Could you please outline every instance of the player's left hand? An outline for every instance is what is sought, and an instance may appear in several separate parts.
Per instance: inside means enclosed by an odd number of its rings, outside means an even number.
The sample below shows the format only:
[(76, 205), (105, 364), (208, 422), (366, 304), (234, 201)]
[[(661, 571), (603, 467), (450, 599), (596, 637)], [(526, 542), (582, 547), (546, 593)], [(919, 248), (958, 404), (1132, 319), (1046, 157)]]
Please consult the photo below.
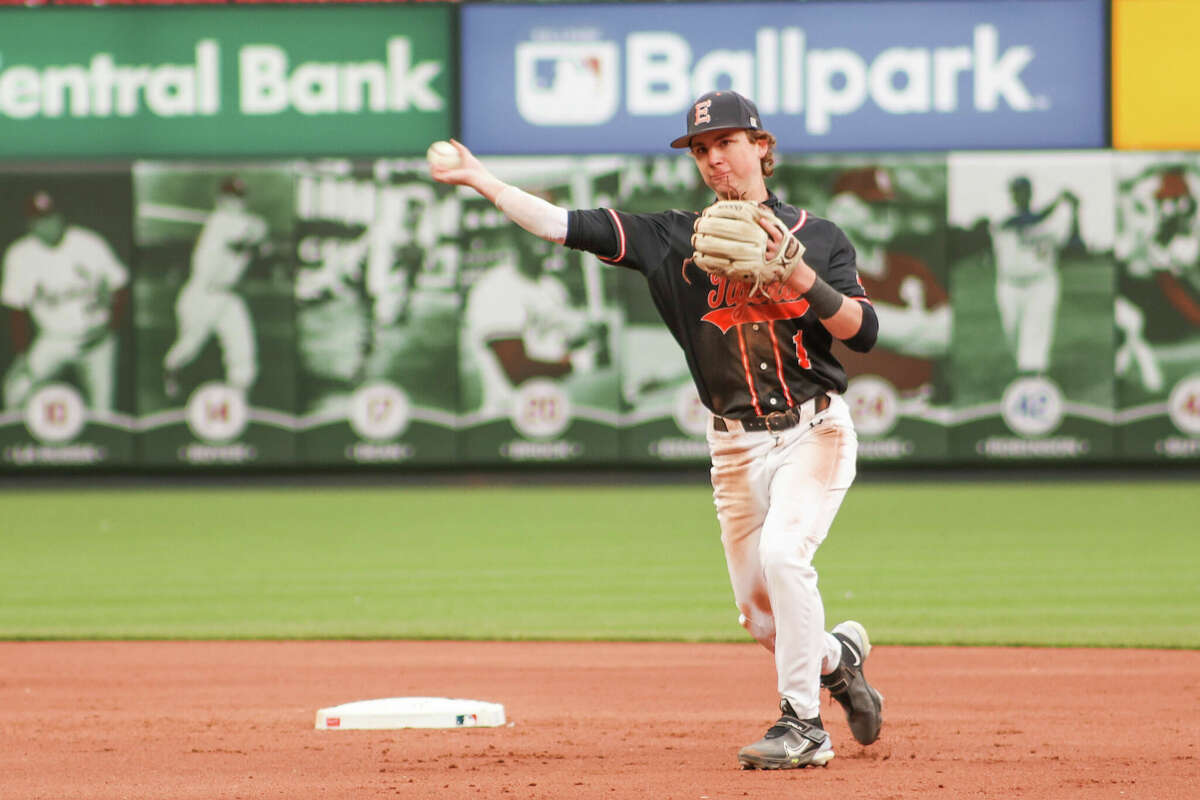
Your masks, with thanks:
[(755, 202), (725, 199), (708, 206), (696, 220), (692, 239), (694, 263), (706, 272), (753, 284), (752, 293), (765, 285), (786, 280), (803, 261), (804, 247), (772, 212)]
[(785, 231), (768, 221), (763, 214), (758, 217), (758, 224), (766, 231), (768, 238), (764, 254), (765, 260), (769, 261), (777, 256), (783, 245)]

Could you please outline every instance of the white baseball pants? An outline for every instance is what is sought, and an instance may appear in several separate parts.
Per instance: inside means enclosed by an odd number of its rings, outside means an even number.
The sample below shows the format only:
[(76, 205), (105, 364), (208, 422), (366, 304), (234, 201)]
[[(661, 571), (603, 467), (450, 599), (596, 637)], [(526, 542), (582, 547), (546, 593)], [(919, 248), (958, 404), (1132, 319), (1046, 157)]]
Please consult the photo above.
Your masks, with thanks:
[[(33, 382), (29, 388), (52, 378), (67, 366), (75, 365), (92, 410), (98, 412), (110, 412), (114, 406), (116, 377), (117, 341), (114, 333), (106, 332), (92, 344), (86, 344), (77, 337), (58, 338), (40, 334), (34, 341), (29, 350), (28, 362)], [(13, 404), (25, 402), (23, 398), (13, 398)]]
[(848, 406), (840, 395), (831, 395), (829, 408), (813, 417), (811, 402), (798, 425), (780, 432), (726, 432), (708, 428), (714, 498), (730, 578), (741, 623), (759, 643), (774, 653), (780, 696), (788, 699), (802, 719), (820, 714), (820, 675), (832, 671), (840, 661), (840, 643), (825, 631), (824, 610), (812, 557), (825, 538), (856, 471), (857, 438)]
[(164, 359), (164, 370), (178, 370), (197, 357), (210, 338), (215, 336), (221, 348), (227, 383), (239, 389), (248, 389), (257, 378), (258, 366), (253, 324), (246, 302), (236, 293), (226, 290), (209, 291), (189, 282), (181, 291), (176, 303), (177, 336)]
[(1057, 272), (1049, 272), (1028, 283), (998, 282), (996, 288), (997, 303), (1006, 340), (1015, 357), (1017, 369), (1022, 372), (1042, 373), (1049, 369), (1061, 289), (1061, 278)]

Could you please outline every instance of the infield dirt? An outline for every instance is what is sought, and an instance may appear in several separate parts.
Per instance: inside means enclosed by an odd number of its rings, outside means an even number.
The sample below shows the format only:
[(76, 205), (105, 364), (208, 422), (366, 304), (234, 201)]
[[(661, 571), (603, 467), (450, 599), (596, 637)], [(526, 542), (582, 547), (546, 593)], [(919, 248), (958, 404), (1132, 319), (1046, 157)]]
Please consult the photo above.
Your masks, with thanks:
[[(880, 741), (866, 748), (852, 741), (840, 708), (827, 699), (822, 713), (838, 754), (828, 767), (785, 772), (743, 772), (736, 767), (737, 748), (758, 738), (776, 716), (771, 658), (753, 644), (271, 641), (86, 642), (0, 642), (0, 795), (20, 800), (78, 798), (93, 800), (280, 798), (586, 798), (674, 800), (801, 796), (809, 800), (920, 798), (1190, 800), (1200, 794), (1200, 651), (876, 647), (867, 664), (868, 678), (886, 695), (884, 728)], [(504, 703), (510, 725), (491, 729), (368, 731), (314, 731), (315, 709), (353, 700), (408, 695), (463, 697)]]

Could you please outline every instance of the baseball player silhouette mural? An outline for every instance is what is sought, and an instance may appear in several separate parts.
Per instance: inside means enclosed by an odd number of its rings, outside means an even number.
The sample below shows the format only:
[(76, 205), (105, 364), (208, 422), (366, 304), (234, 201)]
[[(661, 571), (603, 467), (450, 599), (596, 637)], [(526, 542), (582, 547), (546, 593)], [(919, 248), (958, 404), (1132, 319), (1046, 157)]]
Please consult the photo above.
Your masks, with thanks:
[(143, 161), (135, 165), (133, 177), (137, 266), (133, 284), (137, 303), (137, 356), (138, 438), (142, 462), (157, 464), (202, 464), (289, 463), (296, 450), (296, 327), (295, 164), (224, 165)]
[(299, 421), (297, 441), (307, 463), (447, 463), (457, 459), (458, 380), (446, 374), (446, 365), (457, 362), (460, 307), (457, 279), (459, 259), (456, 215), (442, 210), (452, 206), (456, 188), (432, 183), (423, 163), (402, 158), (345, 163), (320, 161), (297, 164), (294, 238), (300, 263), (294, 283)]
[[(1193, 182), (1200, 188), (1200, 169), (1190, 165), (1184, 166), (1168, 164), (1124, 181), (1121, 259), (1127, 264), (1123, 290), (1145, 304), (1152, 295), (1164, 301), (1171, 313), (1137, 321), (1137, 326), (1122, 324), (1122, 309), (1118, 303), (1118, 327), (1132, 339), (1140, 339), (1143, 327), (1149, 327), (1151, 339), (1180, 341), (1200, 327), (1200, 208), (1192, 189)], [(1140, 362), (1142, 377), (1148, 388), (1156, 390), (1162, 386), (1161, 368), (1151, 357), (1144, 361), (1123, 352), (1116, 371), (1122, 375), (1133, 362)], [(1125, 309), (1126, 316), (1134, 314), (1135, 310)], [(1134, 347), (1145, 346), (1140, 340)]]
[[(871, 300), (881, 328), (876, 346), (866, 353), (842, 348), (836, 354), (852, 378), (846, 395), (860, 438), (860, 459), (930, 458), (940, 456), (948, 445), (944, 419), (952, 312), (945, 280), (938, 272), (945, 250), (940, 228), (945, 206), (935, 201), (944, 195), (944, 168), (941, 163), (893, 158), (888, 165), (845, 166), (820, 182), (832, 190), (825, 213), (836, 221), (856, 248), (858, 276)], [(824, 174), (820, 167), (801, 167), (788, 170), (798, 171), (797, 180)], [(908, 189), (899, 190), (896, 176), (904, 176)], [(920, 195), (911, 188), (919, 182)]]
[(877, 347), (866, 353), (848, 352), (843, 359), (845, 367), (854, 374), (871, 374), (883, 377), (902, 393), (915, 394), (929, 391), (937, 359), (945, 355), (949, 346), (951, 317), (948, 294), (943, 284), (922, 260), (891, 247), (897, 232), (894, 204), (896, 195), (889, 172), (882, 167), (872, 166), (847, 170), (836, 179), (828, 213), (839, 224), (856, 246), (858, 274), (880, 320), (880, 330)]
[(235, 289), (254, 256), (264, 245), (268, 231), (266, 221), (246, 208), (246, 185), (239, 177), (231, 176), (221, 182), (212, 212), (202, 226), (191, 257), (191, 271), (176, 300), (177, 336), (163, 360), (165, 394), (172, 399), (180, 394), (179, 371), (194, 360), (211, 338), (215, 337), (221, 347), (226, 383), (245, 396), (257, 377), (258, 365), (253, 322), (245, 301)]
[(1064, 190), (1051, 202), (1036, 210), (1032, 207), (1033, 185), (1028, 177), (1018, 176), (1008, 183), (1014, 212), (992, 227), (993, 253), (996, 271), (996, 298), (1005, 337), (1019, 373), (1029, 375), (1041, 375), (1048, 372), (1061, 292), (1061, 280), (1058, 264), (1060, 250), (1079, 237), (1079, 198), (1069, 190)]
[(497, 250), (497, 260), (470, 289), (465, 303), (463, 332), (465, 348), (479, 371), (482, 392), (481, 411), (485, 414), (509, 412), (517, 388), (536, 378), (558, 379), (575, 371), (585, 372), (596, 366), (598, 348), (590, 333), (589, 321), (582, 311), (572, 308), (566, 286), (545, 268), (548, 255), (542, 248), (514, 244)]
[(50, 193), (43, 190), (30, 194), (25, 207), (28, 232), (10, 245), (4, 254), (0, 300), (9, 310), (13, 343), (18, 356), (4, 380), (4, 403), (7, 408), (20, 408), (38, 386), (58, 376), (68, 369), (74, 369), (92, 410), (104, 413), (113, 409), (116, 375), (117, 343), (113, 327), (121, 317), (127, 296), (128, 271), (105, 240), (94, 231), (67, 222)]
[(1122, 398), (1123, 447), (1129, 455), (1179, 458), (1200, 456), (1200, 202), (1200, 163), (1193, 154), (1128, 154), (1119, 161), (1117, 236), (1118, 288), (1114, 311), (1118, 338), (1115, 367)]
[[(824, 685), (846, 710), (851, 732), (864, 745), (877, 740), (882, 722), (882, 696), (867, 683), (862, 669), (871, 646), (864, 626), (848, 620), (827, 633), (813, 560), (854, 477), (857, 439), (843, 393), (848, 378), (830, 349), (834, 337), (856, 350), (869, 350), (876, 340), (877, 318), (857, 277), (854, 248), (835, 224), (780, 201), (764, 182), (773, 172), (775, 138), (763, 128), (754, 103), (732, 91), (702, 95), (687, 111), (686, 132), (670, 144), (689, 151), (700, 176), (719, 199), (701, 213), (677, 210), (632, 214), (610, 209), (566, 210), (501, 181), (459, 143), (460, 166), (431, 168), (434, 179), (471, 187), (524, 229), (548, 241), (590, 252), (605, 262), (641, 272), (662, 318), (683, 350), (701, 399), (712, 414), (708, 432), (714, 500), (740, 624), (774, 656), (781, 715), (760, 740), (740, 749), (737, 761), (745, 768), (784, 769), (827, 764), (835, 752), (820, 716), (820, 688)], [(740, 251), (736, 260), (720, 255)]]
[(947, 159), (947, 237), (954, 319), (949, 376), (952, 383), (953, 408), (950, 449), (967, 459), (1101, 459), (1113, 450), (1114, 383), (1112, 379), (1114, 278), (1113, 239), (1113, 179), (1111, 154), (1087, 152), (953, 154)]

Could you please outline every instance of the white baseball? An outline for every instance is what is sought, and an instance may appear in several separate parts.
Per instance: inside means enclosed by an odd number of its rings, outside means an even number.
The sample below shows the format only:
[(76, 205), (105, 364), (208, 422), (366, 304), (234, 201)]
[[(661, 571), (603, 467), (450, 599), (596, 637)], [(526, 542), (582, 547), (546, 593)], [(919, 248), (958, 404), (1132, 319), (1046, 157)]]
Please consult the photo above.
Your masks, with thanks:
[(443, 169), (454, 169), (460, 165), (461, 160), (458, 150), (448, 141), (436, 141), (427, 149), (426, 158), (431, 166)]

